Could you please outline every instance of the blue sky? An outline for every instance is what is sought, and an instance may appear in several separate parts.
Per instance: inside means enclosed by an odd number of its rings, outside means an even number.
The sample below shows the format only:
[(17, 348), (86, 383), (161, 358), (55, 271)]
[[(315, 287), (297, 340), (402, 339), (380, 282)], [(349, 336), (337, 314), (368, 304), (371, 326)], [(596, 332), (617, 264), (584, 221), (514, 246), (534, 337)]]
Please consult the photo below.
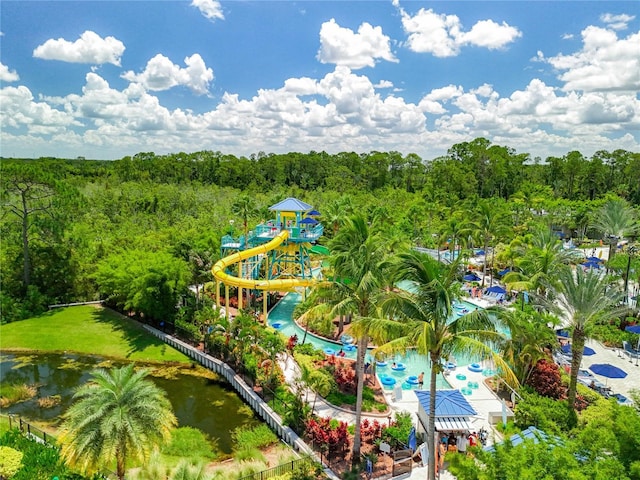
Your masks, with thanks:
[(144, 151), (162, 153), (210, 150), (244, 156), (259, 152), (322, 151), (395, 151), (417, 153), (426, 161), (444, 154), (449, 146), (481, 136), (535, 157), (560, 156), (576, 149), (589, 156), (598, 150), (640, 150), (640, 2), (561, 1), (435, 2), (407, 1), (226, 1), (203, 0), (169, 1), (3, 1), (0, 10), (0, 98), (2, 111), (1, 152), (2, 156), (54, 156), (114, 159)]

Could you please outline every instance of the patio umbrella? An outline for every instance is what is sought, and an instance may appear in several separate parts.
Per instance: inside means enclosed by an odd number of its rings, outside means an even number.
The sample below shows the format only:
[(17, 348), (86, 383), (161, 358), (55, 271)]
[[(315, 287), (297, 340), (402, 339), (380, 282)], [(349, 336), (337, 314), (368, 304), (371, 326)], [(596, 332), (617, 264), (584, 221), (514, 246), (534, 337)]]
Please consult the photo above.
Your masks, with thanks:
[[(630, 325), (625, 328), (625, 330), (634, 334), (639, 334), (640, 336), (640, 324), (635, 324), (637, 325)], [(639, 336), (638, 343), (638, 344), (636, 348), (637, 350), (640, 349), (640, 338)]]
[(591, 257), (587, 257), (586, 260), (588, 262), (603, 262), (603, 260), (601, 258), (593, 256), (589, 256)]
[(498, 271), (498, 275), (502, 277), (503, 276), (510, 272), (511, 270), (508, 266), (507, 268), (499, 272)]
[(307, 213), (308, 216), (320, 216), (321, 214), (320, 212), (314, 209), (308, 212)]
[(463, 277), (463, 281), (474, 282), (482, 280), (475, 274), (468, 274)]
[[(597, 352), (591, 348), (587, 346), (585, 346), (583, 350), (583, 355), (586, 356), (590, 356), (595, 354)], [(564, 353), (571, 353), (571, 346), (570, 344), (566, 344), (561, 347), (561, 351)]]
[(506, 293), (506, 290), (503, 288), (499, 286), (495, 285), (495, 286), (490, 287), (487, 289), (487, 293), (493, 293), (502, 294)]
[(625, 371), (613, 365), (609, 364), (592, 364), (589, 368), (593, 373), (609, 378), (624, 378), (628, 375)]
[(599, 262), (593, 261), (588, 261), (586, 262), (581, 264), (583, 267), (588, 268), (593, 268), (597, 269), (601, 268), (601, 266)]
[(309, 217), (306, 217), (300, 221), (299, 224), (304, 225), (314, 225), (319, 223), (318, 221), (314, 219)]

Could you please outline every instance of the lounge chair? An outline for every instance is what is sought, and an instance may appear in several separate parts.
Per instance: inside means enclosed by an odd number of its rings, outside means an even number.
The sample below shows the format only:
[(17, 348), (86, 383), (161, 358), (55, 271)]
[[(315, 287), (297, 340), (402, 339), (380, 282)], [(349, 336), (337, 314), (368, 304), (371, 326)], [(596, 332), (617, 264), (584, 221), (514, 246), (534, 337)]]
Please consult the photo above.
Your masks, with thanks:
[(630, 345), (628, 341), (623, 341), (623, 346), (625, 355), (629, 357), (629, 359), (630, 363), (633, 359), (637, 359), (636, 360), (640, 358), (640, 351), (639, 351), (635, 349)]

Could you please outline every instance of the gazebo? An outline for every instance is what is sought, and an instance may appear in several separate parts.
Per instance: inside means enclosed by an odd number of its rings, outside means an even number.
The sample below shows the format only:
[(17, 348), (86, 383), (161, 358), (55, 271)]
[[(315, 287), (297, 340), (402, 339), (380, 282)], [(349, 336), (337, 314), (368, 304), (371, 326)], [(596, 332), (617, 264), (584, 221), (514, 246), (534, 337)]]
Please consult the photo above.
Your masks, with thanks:
[[(455, 389), (449, 390), (437, 390), (436, 394), (435, 425), (436, 431), (445, 432), (470, 432), (474, 429), (470, 422), (470, 417), (478, 414), (459, 390)], [(426, 433), (429, 420), (429, 414), (430, 392), (417, 390), (415, 393), (419, 402), (418, 414), (419, 422), (419, 429)]]

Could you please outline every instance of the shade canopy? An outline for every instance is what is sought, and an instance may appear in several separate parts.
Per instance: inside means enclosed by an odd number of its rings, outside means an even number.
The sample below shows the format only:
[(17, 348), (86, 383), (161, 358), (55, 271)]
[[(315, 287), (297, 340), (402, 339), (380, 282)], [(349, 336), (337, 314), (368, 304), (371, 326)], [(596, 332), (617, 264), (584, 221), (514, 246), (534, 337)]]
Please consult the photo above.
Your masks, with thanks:
[(601, 266), (599, 262), (593, 261), (588, 261), (586, 262), (581, 264), (583, 267), (588, 268), (593, 268), (597, 269), (601, 268)]
[(636, 334), (640, 334), (640, 324), (635, 324), (637, 325), (630, 325), (625, 328), (626, 331)]
[(490, 287), (487, 289), (487, 293), (495, 293), (502, 294), (506, 293), (506, 290), (503, 288), (497, 285), (493, 285), (495, 286)]
[[(535, 445), (541, 441), (547, 443), (559, 444), (562, 443), (561, 439), (557, 437), (549, 435), (533, 426), (531, 426), (521, 432), (513, 435), (509, 439), (509, 441), (514, 447), (526, 441), (532, 441)], [(494, 446), (489, 446), (482, 449), (485, 451), (491, 452), (495, 450)]]
[(588, 262), (597, 262), (599, 263), (604, 261), (601, 258), (593, 256), (589, 256), (591, 257), (587, 257), (586, 260)]
[(613, 365), (609, 364), (592, 364), (589, 368), (592, 372), (605, 377), (610, 378), (624, 378), (628, 375), (625, 371)]
[[(595, 354), (597, 352), (591, 348), (587, 346), (585, 346), (583, 350), (583, 355), (586, 356), (590, 356)], [(565, 353), (571, 353), (571, 346), (570, 344), (566, 344), (561, 347), (562, 352)]]
[(477, 281), (479, 281), (482, 279), (475, 274), (468, 274), (463, 277), (464, 282), (465, 281), (473, 282)]
[(509, 268), (507, 268), (503, 270), (499, 272), (498, 271), (498, 275), (502, 277), (503, 276), (512, 271), (511, 270), (510, 268)]
[(310, 225), (315, 225), (319, 223), (318, 221), (314, 219), (309, 217), (304, 217), (299, 223), (299, 224)]
[[(436, 390), (435, 414), (436, 418), (441, 417), (445, 418), (458, 417), (469, 417), (477, 414), (477, 413), (458, 389), (453, 390)], [(428, 414), (429, 410), (430, 391), (417, 390), (415, 393), (418, 398), (420, 404)]]
[(321, 214), (320, 212), (314, 209), (308, 212), (307, 211), (307, 215), (312, 216), (320, 216)]
[(282, 201), (269, 207), (269, 210), (274, 211), (297, 212), (305, 212), (313, 208), (312, 206), (298, 199), (290, 197)]

